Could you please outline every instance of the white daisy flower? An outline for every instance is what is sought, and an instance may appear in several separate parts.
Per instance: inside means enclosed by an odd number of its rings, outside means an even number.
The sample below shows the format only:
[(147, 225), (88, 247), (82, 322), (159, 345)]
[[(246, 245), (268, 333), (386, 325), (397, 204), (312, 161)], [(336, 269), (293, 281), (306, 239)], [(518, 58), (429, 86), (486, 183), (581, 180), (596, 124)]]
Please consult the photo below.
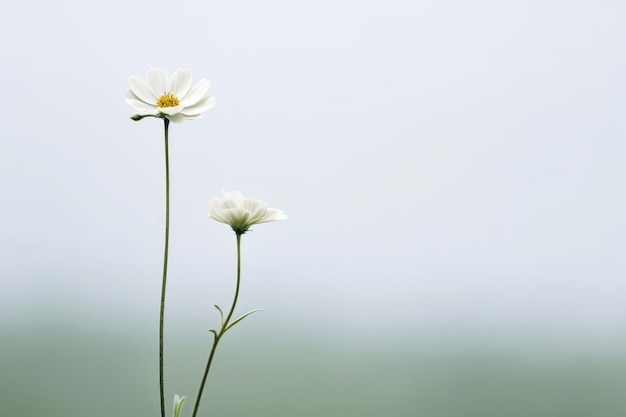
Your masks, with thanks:
[(230, 225), (235, 232), (240, 235), (246, 232), (252, 225), (267, 222), (280, 220), (288, 218), (283, 211), (278, 209), (268, 208), (263, 201), (250, 198), (245, 198), (241, 192), (224, 192), (224, 199), (214, 198), (211, 202), (209, 208), (209, 216), (218, 221)]
[(140, 112), (130, 117), (134, 120), (139, 120), (145, 117), (151, 117), (166, 118), (174, 122), (180, 122), (184, 120), (201, 118), (204, 112), (215, 105), (215, 98), (206, 94), (210, 86), (210, 82), (202, 79), (191, 90), (192, 74), (186, 69), (177, 69), (170, 78), (162, 68), (151, 68), (146, 73), (145, 81), (136, 75), (129, 78), (130, 89), (126, 92), (126, 102)]

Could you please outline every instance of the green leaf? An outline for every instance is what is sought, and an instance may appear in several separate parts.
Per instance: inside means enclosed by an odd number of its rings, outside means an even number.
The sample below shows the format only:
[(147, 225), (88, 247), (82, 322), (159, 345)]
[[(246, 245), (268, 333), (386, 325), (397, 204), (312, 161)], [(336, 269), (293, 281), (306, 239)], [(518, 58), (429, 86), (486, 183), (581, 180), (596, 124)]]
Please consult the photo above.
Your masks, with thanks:
[(244, 314), (238, 318), (228, 325), (224, 331), (225, 332), (231, 328), (236, 324), (248, 316), (258, 311), (262, 311), (265, 309), (254, 309)]
[(223, 327), (224, 321), (224, 315), (222, 309), (216, 304), (214, 304), (214, 307), (219, 311), (221, 319), (221, 323)]

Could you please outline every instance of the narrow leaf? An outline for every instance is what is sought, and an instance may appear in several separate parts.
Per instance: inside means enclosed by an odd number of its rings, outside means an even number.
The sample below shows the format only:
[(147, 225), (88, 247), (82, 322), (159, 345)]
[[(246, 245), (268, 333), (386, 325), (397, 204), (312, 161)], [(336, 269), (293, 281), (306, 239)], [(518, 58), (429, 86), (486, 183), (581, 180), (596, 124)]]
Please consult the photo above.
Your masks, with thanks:
[(221, 319), (222, 326), (223, 326), (224, 320), (224, 315), (222, 309), (216, 304), (214, 304), (214, 307), (219, 311)]
[(248, 316), (258, 311), (262, 311), (265, 309), (254, 309), (244, 314), (235, 320), (226, 327), (225, 331), (229, 330), (231, 328), (236, 324)]

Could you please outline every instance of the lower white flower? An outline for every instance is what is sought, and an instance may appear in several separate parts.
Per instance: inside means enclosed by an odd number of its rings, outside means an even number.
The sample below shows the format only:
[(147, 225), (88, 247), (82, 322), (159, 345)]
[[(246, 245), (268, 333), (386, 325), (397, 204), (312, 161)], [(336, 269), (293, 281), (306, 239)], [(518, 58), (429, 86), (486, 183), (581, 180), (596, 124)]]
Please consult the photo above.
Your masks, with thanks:
[(252, 225), (262, 223), (280, 220), (288, 218), (283, 211), (278, 209), (268, 208), (263, 201), (244, 197), (242, 193), (238, 192), (224, 192), (224, 199), (214, 198), (211, 202), (209, 208), (209, 216), (218, 221), (230, 225), (235, 232), (240, 235), (246, 232)]

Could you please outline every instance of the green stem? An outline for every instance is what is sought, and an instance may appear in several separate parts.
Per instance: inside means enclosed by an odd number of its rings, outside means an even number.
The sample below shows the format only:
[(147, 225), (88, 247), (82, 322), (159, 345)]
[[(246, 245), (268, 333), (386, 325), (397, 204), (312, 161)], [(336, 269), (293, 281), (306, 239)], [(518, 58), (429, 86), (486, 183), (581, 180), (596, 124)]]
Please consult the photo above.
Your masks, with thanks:
[(237, 276), (236, 289), (234, 298), (233, 303), (230, 310), (228, 315), (224, 322), (223, 326), (224, 330), (227, 326), (234, 312), (235, 307), (238, 299), (240, 286), (240, 274), (241, 270), (240, 253), (240, 248), (241, 234), (236, 232), (237, 250)]
[(163, 270), (160, 306), (159, 331), (159, 379), (160, 399), (161, 417), (165, 417), (164, 375), (164, 350), (163, 346), (164, 334), (164, 321), (165, 301), (168, 258), (169, 236), (170, 201), (169, 178), (169, 159), (168, 142), (169, 120), (164, 117), (165, 152), (166, 195), (165, 235)]
[(218, 343), (221, 336), (221, 330), (218, 336), (214, 334), (214, 341), (210, 352), (205, 370), (202, 378), (194, 408), (192, 415), (192, 417), (196, 417), (199, 407), (200, 401), (204, 388), (206, 381), (212, 362), (216, 349)]
[(241, 251), (240, 249), (241, 233), (236, 232), (237, 248), (237, 277), (235, 294), (233, 302), (229, 312), (226, 318), (223, 322), (220, 330), (214, 334), (214, 341), (210, 352), (205, 370), (202, 378), (194, 408), (192, 415), (192, 417), (196, 417), (204, 388), (218, 343), (225, 332), (235, 309), (239, 294), (241, 270)]

